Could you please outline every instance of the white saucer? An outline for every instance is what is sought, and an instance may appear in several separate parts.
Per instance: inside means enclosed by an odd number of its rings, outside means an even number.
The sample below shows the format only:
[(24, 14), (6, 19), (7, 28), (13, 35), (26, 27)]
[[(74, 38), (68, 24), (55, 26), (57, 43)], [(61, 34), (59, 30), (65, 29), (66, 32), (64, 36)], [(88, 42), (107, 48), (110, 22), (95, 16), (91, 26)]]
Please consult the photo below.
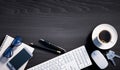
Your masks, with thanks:
[[(92, 40), (95, 46), (101, 49), (105, 49), (103, 50), (108, 49), (109, 49), (113, 47), (116, 43), (118, 38), (118, 35), (116, 29), (112, 26), (108, 24), (101, 24), (99, 25), (93, 30), (92, 35)], [(111, 38), (110, 42), (106, 43), (101, 43), (96, 40), (97, 36), (98, 37), (100, 32), (104, 30), (106, 30), (110, 32), (111, 34)]]

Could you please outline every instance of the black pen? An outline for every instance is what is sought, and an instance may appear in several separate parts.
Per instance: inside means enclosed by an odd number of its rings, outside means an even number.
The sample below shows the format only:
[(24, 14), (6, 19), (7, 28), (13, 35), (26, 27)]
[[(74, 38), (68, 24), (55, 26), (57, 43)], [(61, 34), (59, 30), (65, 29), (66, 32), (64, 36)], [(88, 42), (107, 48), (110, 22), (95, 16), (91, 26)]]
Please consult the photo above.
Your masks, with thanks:
[(66, 51), (66, 50), (52, 43), (50, 43), (50, 42), (43, 39), (40, 39), (39, 42), (40, 43), (45, 46), (49, 48), (50, 48), (61, 51), (61, 53), (65, 53)]
[(57, 54), (61, 54), (61, 51), (52, 49), (50, 48), (45, 47), (41, 47), (32, 43), (30, 43), (30, 46), (34, 48), (40, 49), (41, 51), (41, 49), (52, 52)]

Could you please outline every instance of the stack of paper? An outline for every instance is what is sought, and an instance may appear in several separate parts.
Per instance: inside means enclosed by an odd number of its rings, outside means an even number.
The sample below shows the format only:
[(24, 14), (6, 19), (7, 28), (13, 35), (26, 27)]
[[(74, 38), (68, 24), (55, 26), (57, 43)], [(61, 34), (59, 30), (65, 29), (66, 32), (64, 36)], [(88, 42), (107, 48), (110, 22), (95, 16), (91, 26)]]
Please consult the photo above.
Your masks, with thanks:
[[(32, 54), (34, 50), (34, 48), (30, 47), (30, 46), (24, 43), (23, 43), (14, 50), (13, 55), (13, 56), (7, 59), (1, 59), (4, 52), (11, 44), (14, 39), (14, 38), (11, 37), (7, 35), (6, 36), (1, 46), (0, 47), (1, 48), (0, 51), (0, 70), (10, 70), (7, 65), (8, 62), (16, 55), (24, 48), (27, 48)], [(25, 66), (27, 65), (28, 61), (22, 66), (20, 66), (22, 67), (18, 69), (20, 70), (24, 70)]]

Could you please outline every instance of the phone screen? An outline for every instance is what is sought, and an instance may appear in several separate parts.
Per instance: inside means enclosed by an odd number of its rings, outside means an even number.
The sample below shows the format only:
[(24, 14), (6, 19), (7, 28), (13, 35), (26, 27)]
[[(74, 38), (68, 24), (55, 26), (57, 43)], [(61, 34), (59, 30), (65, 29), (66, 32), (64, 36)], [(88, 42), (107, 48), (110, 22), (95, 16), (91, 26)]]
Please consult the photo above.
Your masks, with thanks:
[(33, 56), (31, 55), (24, 49), (23, 49), (14, 57), (12, 57), (14, 58), (10, 60), (7, 65), (8, 65), (9, 68), (12, 68), (12, 70), (17, 70), (28, 60)]

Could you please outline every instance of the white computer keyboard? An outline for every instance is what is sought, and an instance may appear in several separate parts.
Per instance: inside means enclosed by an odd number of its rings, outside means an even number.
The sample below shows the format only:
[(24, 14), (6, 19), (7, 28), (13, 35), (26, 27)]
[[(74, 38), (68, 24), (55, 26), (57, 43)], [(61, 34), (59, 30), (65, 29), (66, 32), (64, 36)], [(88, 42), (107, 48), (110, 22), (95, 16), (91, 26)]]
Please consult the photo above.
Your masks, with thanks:
[(85, 46), (80, 46), (80, 47), (68, 52), (64, 54), (54, 58), (42, 63), (37, 65), (33, 67), (28, 69), (29, 70), (79, 70), (91, 65), (92, 65), (92, 63), (90, 59), (86, 50)]

